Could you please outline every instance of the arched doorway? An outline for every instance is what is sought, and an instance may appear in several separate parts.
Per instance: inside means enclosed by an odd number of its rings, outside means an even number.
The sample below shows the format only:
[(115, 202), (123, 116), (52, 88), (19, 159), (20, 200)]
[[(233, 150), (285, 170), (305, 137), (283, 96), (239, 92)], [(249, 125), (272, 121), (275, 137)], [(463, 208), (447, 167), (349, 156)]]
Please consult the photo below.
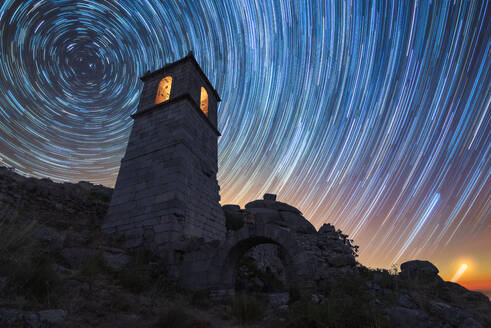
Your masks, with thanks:
[(243, 293), (272, 293), (283, 292), (287, 290), (288, 284), (284, 262), (285, 257), (281, 247), (275, 244), (260, 244), (247, 250), (238, 262), (235, 275), (235, 291)]
[[(287, 290), (289, 286), (294, 285), (297, 277), (293, 258), (288, 249), (276, 240), (263, 236), (252, 236), (238, 242), (231, 248), (223, 263), (220, 278), (221, 282), (230, 289), (239, 290), (245, 290), (249, 292), (275, 292)], [(271, 250), (276, 250), (276, 254), (273, 254), (272, 260), (276, 261), (275, 256), (281, 264), (281, 271), (279, 275), (275, 275), (274, 270), (261, 270), (257, 262), (253, 263), (247, 261), (247, 257), (251, 255), (251, 251), (257, 250), (260, 252), (265, 250), (268, 245)], [(244, 285), (244, 281), (240, 281), (243, 267), (243, 266), (248, 265), (255, 265), (253, 268), (249, 267), (249, 274), (251, 271), (256, 275), (249, 278), (258, 280), (259, 279), (264, 286), (250, 286)], [(259, 269), (259, 272), (252, 271)], [(265, 256), (272, 256), (270, 254)]]

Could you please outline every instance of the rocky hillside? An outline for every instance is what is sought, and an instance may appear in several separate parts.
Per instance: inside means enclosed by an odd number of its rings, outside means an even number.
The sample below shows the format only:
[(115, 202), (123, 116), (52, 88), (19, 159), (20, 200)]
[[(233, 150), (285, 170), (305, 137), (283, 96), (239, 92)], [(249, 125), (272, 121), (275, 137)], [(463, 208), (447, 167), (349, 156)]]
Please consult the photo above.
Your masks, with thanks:
[[(100, 228), (113, 190), (85, 182), (57, 184), (47, 179), (24, 178), (5, 168), (0, 168), (0, 327), (244, 327), (423, 327), (491, 327), (491, 304), (488, 298), (478, 292), (470, 291), (457, 284), (443, 281), (438, 275), (438, 269), (427, 261), (411, 261), (401, 265), (401, 271), (372, 270), (355, 263), (337, 267), (332, 264), (328, 278), (324, 277), (316, 285), (318, 290), (306, 292), (287, 285), (275, 247), (259, 247), (248, 252), (239, 263), (236, 296), (220, 300), (212, 298), (208, 291), (193, 292), (184, 289), (167, 274), (166, 268), (156, 255), (144, 250), (128, 253), (122, 246), (124, 241), (117, 236), (102, 236)], [(348, 237), (330, 226), (325, 226), (325, 238), (344, 239)], [(229, 216), (228, 228), (233, 229), (240, 221), (240, 217), (233, 213)]]

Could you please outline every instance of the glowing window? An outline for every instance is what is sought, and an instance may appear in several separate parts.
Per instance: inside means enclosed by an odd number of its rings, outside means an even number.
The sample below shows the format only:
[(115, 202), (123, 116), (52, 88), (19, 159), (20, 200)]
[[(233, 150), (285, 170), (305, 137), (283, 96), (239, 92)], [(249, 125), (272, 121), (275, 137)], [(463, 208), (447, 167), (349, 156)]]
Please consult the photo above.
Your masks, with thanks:
[(200, 106), (200, 108), (205, 115), (208, 116), (208, 95), (206, 89), (203, 87), (201, 87)]
[(172, 78), (171, 76), (167, 76), (161, 80), (158, 87), (157, 95), (155, 100), (155, 104), (158, 104), (164, 102), (168, 100), (170, 96), (172, 82)]

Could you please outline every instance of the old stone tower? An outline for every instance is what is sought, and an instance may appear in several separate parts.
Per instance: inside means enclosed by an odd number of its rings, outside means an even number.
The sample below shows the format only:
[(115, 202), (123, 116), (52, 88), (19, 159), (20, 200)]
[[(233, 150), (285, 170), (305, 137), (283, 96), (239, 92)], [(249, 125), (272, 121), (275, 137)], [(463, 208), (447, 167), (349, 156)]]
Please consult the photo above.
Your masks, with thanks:
[(225, 221), (223, 212), (219, 204), (219, 186), (216, 178), (217, 170), (217, 140), (220, 134), (217, 128), (217, 104), (221, 99), (199, 66), (192, 53), (183, 58), (141, 78), (144, 84), (137, 112), (132, 115), (134, 122), (125, 155), (121, 162), (121, 166), (106, 220), (102, 227), (103, 233), (124, 233), (128, 248), (144, 246), (164, 250), (176, 249), (179, 242), (191, 237), (202, 237), (205, 241), (225, 239)]

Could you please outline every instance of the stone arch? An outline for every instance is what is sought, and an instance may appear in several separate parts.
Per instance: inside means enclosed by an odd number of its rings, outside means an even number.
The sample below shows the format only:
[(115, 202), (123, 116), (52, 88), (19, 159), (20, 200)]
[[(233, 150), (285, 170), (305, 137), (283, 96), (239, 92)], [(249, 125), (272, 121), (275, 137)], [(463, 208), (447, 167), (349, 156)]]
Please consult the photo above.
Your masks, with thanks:
[(240, 241), (234, 246), (230, 250), (228, 255), (225, 259), (222, 266), (220, 274), (220, 280), (229, 288), (235, 288), (238, 266), (240, 260), (248, 250), (260, 245), (270, 244), (278, 246), (279, 252), (279, 257), (285, 269), (286, 273), (287, 282), (294, 282), (296, 279), (296, 271), (294, 268), (294, 261), (288, 249), (280, 243), (270, 238), (262, 236), (251, 236), (251, 237)]
[(238, 262), (247, 250), (260, 244), (274, 244), (279, 246), (288, 285), (303, 288), (310, 288), (313, 284), (315, 269), (315, 260), (303, 246), (297, 240), (295, 232), (287, 228), (259, 221), (254, 223), (246, 223), (240, 230), (227, 232), (227, 238), (219, 243), (211, 242), (200, 245), (199, 249), (186, 253), (181, 266), (181, 282), (188, 288), (195, 290), (212, 290), (215, 296), (233, 295), (235, 291), (235, 276)]
[(210, 264), (210, 269), (211, 273), (208, 277), (213, 277), (209, 282), (211, 287), (216, 286), (224, 290), (233, 291), (235, 288), (235, 282), (237, 266), (239, 260), (248, 250), (256, 246), (264, 244), (273, 244), (278, 246), (280, 253), (280, 258), (285, 270), (288, 285), (297, 285), (299, 281), (305, 278), (305, 269), (310, 267), (306, 260), (304, 253), (293, 234), (288, 229), (268, 224), (248, 224), (236, 232), (228, 234), (226, 241), (219, 247), (219, 251), (213, 258)]

